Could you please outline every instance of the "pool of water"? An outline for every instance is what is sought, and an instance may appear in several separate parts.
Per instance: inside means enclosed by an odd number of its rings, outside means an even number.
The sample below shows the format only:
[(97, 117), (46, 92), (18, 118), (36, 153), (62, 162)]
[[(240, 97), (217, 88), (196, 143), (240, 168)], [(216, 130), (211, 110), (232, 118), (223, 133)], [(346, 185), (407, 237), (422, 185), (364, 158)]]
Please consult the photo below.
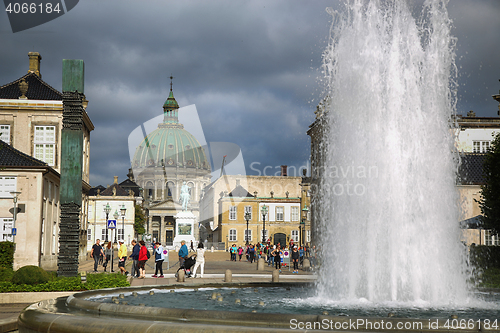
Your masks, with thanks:
[(364, 299), (346, 301), (342, 300), (336, 301), (324, 299), (316, 294), (316, 290), (308, 287), (291, 287), (287, 288), (273, 287), (250, 288), (210, 288), (154, 289), (132, 293), (125, 293), (123, 299), (117, 294), (111, 294), (89, 298), (89, 300), (109, 303), (114, 302), (117, 297), (120, 304), (155, 307), (207, 310), (270, 313), (326, 314), (336, 316), (386, 317), (390, 314), (396, 318), (439, 318), (446, 319), (455, 314), (461, 319), (500, 320), (500, 293), (475, 293), (466, 304), (444, 304), (432, 305), (424, 301), (410, 302), (394, 302), (374, 303)]

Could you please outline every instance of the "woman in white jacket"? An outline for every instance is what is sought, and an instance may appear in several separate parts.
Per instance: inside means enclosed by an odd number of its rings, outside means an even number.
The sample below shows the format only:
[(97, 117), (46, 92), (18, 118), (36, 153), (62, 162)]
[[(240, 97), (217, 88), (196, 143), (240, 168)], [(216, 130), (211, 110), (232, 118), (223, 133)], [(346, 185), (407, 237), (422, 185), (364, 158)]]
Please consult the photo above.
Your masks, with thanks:
[(197, 269), (200, 265), (201, 267), (201, 278), (203, 278), (204, 272), (205, 257), (204, 259), (205, 250), (202, 242), (199, 242), (198, 245), (197, 251), (196, 262), (192, 272), (193, 272), (193, 277), (196, 278), (196, 275)]

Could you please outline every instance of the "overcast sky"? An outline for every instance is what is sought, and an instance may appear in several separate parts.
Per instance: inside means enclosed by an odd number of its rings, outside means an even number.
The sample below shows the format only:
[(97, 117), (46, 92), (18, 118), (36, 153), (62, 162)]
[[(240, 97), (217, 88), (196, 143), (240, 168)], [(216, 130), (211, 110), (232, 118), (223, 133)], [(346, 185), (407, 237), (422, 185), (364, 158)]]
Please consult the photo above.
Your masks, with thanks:
[[(38, 51), (42, 56), (41, 71), (43, 80), (61, 91), (62, 59), (83, 59), (85, 63), (85, 93), (89, 103), (87, 111), (96, 128), (91, 134), (91, 186), (112, 184), (114, 174), (124, 181), (129, 167), (128, 136), (136, 127), (163, 113), (162, 106), (168, 95), (171, 74), (175, 77), (173, 87), (175, 97), (181, 107), (195, 104), (207, 142), (229, 142), (240, 146), (247, 174), (259, 174), (267, 165), (268, 176), (277, 172), (276, 166), (284, 164), (298, 168), (309, 161), (310, 142), (306, 132), (315, 117), (313, 112), (322, 95), (321, 76), (321, 55), (327, 44), (331, 17), (325, 12), (326, 7), (339, 8), (340, 0), (296, 1), (292, 0), (260, 1), (216, 0), (184, 1), (162, 0), (84, 0), (68, 13), (46, 24), (13, 34), (6, 13), (0, 11), (0, 86), (13, 81), (25, 74), (28, 68), (28, 51)], [(453, 32), (457, 39), (457, 65), (459, 69), (458, 114), (473, 110), (480, 116), (497, 116), (498, 104), (490, 96), (500, 92), (500, 0), (451, 0), (448, 9), (454, 24)], [(213, 161), (218, 169), (221, 161)]]

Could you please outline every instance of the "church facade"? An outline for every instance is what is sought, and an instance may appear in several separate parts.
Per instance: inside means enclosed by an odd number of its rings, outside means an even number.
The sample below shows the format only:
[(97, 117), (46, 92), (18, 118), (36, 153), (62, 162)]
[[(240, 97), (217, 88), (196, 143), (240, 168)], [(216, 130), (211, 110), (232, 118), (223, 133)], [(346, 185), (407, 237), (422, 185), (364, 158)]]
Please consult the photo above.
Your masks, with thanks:
[[(210, 166), (203, 148), (195, 137), (185, 129), (178, 119), (179, 106), (174, 97), (171, 85), (169, 96), (163, 106), (163, 120), (154, 131), (148, 134), (136, 149), (132, 161), (132, 165), (134, 180), (143, 190), (144, 201), (143, 206), (146, 213), (146, 233), (151, 236), (151, 240), (158, 241), (169, 247), (175, 247), (181, 240), (190, 241), (198, 241), (199, 237), (198, 223), (200, 215), (200, 200), (203, 188), (209, 184), (211, 179)], [(177, 215), (182, 212), (191, 212), (193, 217), (189, 223), (181, 222), (186, 216)], [(184, 210), (181, 200), (181, 196), (184, 200)]]

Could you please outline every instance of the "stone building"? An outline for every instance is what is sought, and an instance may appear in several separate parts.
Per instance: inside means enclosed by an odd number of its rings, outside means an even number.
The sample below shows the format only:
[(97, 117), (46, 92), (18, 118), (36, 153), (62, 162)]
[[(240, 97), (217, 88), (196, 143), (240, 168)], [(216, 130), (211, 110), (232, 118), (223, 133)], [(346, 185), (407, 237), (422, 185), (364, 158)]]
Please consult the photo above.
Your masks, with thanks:
[[(0, 177), (4, 183), (2, 186), (14, 183), (20, 193), (18, 202), (26, 207), (27, 211), (34, 209), (33, 205), (43, 202), (40, 207), (49, 208), (46, 203), (52, 203), (55, 210), (49, 216), (43, 212), (36, 216), (31, 216), (29, 223), (33, 224), (29, 230), (17, 229), (18, 235), (16, 243), (23, 243), (30, 240), (30, 246), (34, 246), (37, 253), (35, 257), (41, 267), (52, 269), (57, 269), (57, 259), (52, 250), (57, 254), (58, 244), (52, 240), (58, 239), (60, 211), (60, 206), (55, 198), (59, 198), (59, 176), (61, 169), (61, 141), (63, 110), (62, 93), (52, 87), (42, 80), (40, 69), (41, 55), (37, 52), (29, 52), (29, 72), (20, 78), (0, 87), (0, 139), (15, 149), (44, 163), (58, 175), (54, 178), (43, 178), (43, 186), (39, 183), (42, 178), (35, 178), (24, 172), (9, 175), (9, 180), (5, 179), (4, 170), (0, 170)], [(90, 133), (94, 127), (88, 115), (84, 109), (83, 121), (82, 208), (80, 218), (80, 259), (84, 259), (86, 255), (86, 243), (88, 192), (90, 188), (89, 181), (89, 165)], [(23, 253), (19, 250), (15, 255), (15, 267), (19, 267), (35, 259), (26, 257), (29, 252)], [(28, 224), (28, 215), (21, 213), (18, 217), (19, 226)], [(12, 214), (7, 211), (0, 211), (0, 219), (12, 218)], [(0, 199), (12, 203), (12, 196)], [(84, 108), (88, 105), (86, 101)]]
[[(157, 129), (148, 134), (136, 149), (132, 161), (133, 179), (143, 190), (144, 201), (143, 206), (146, 212), (147, 221), (146, 226), (147, 233), (154, 239), (170, 247), (174, 247), (174, 238), (180, 233), (175, 217), (181, 210), (180, 197), (181, 189), (184, 183), (189, 187), (190, 199), (188, 210), (199, 220), (199, 203), (203, 188), (210, 183), (211, 176), (210, 171), (211, 169), (203, 148), (195, 137), (185, 129), (178, 119), (179, 106), (174, 97), (171, 86), (169, 95), (163, 106), (163, 122), (159, 124)], [(192, 237), (198, 240), (198, 223), (195, 223)]]
[[(124, 189), (118, 182), (118, 177), (115, 175), (113, 184), (102, 190), (98, 187), (96, 191), (91, 191), (89, 197), (89, 205), (88, 209), (89, 221), (87, 231), (87, 251), (90, 251), (97, 238), (102, 242), (119, 240), (123, 239), (128, 246), (135, 237), (134, 227), (136, 198), (133, 191)], [(114, 229), (109, 229), (107, 225), (107, 218), (110, 220), (116, 220), (116, 225)], [(109, 210), (107, 216), (105, 209)]]
[[(310, 242), (309, 188), (303, 182), (301, 177), (286, 177), (286, 166), (283, 166), (282, 176), (254, 176), (226, 175), (218, 179), (207, 187), (201, 202), (202, 209), (200, 239), (215, 244), (222, 244), (226, 247), (232, 244), (245, 245), (247, 237), (247, 225), (245, 217), (245, 212), (250, 214), (248, 233), (248, 242), (253, 243), (262, 242), (262, 232), (265, 226), (266, 234), (265, 240), (274, 244), (281, 243), (289, 243), (292, 238), (296, 244), (301, 241), (305, 244)], [(265, 225), (262, 210), (264, 205), (267, 209)]]

